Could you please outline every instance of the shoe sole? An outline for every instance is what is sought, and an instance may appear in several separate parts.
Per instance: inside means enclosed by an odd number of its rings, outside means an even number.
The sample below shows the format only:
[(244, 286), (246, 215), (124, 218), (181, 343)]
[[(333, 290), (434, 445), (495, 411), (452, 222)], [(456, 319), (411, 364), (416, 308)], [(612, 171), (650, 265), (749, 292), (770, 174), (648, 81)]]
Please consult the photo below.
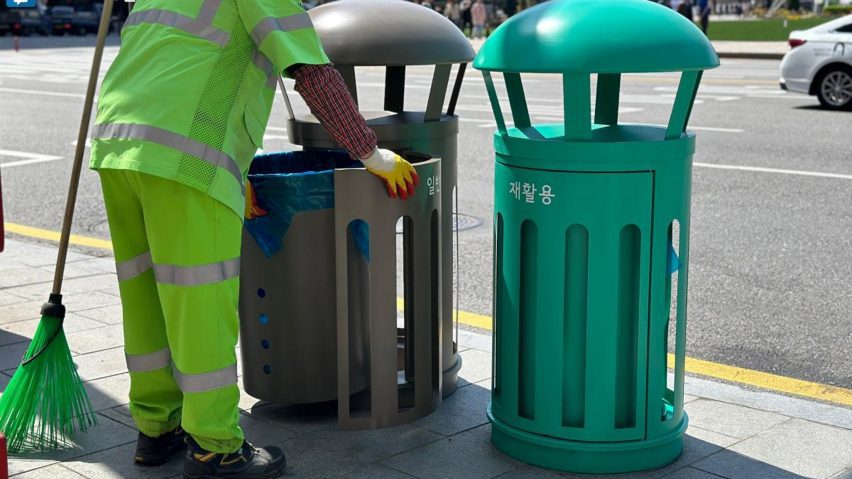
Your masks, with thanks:
[[(184, 473), (183, 476), (184, 479), (220, 479), (223, 477), (241, 478), (246, 478), (247, 476), (241, 476), (237, 475), (229, 476), (219, 476), (203, 474), (204, 475), (192, 475)], [(268, 474), (260, 476), (249, 476), (248, 475), (248, 479), (276, 479), (280, 477), (285, 473), (284, 469), (280, 470), (282, 471), (268, 473)]]
[(242, 476), (238, 475), (226, 476), (218, 476), (206, 474), (199, 474), (201, 475), (183, 473), (183, 479), (220, 479), (223, 477), (227, 477), (249, 479), (276, 479), (284, 475), (287, 465), (286, 460), (278, 470), (270, 472), (264, 475), (256, 476)]

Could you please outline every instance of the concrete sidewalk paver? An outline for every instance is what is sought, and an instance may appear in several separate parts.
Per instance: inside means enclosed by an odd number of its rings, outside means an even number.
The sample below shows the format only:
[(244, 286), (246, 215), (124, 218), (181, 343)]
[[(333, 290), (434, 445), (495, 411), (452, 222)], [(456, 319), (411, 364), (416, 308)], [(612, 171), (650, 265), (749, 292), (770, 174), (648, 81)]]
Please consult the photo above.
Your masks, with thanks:
[(732, 437), (739, 438), (745, 438), (771, 428), (780, 423), (789, 420), (789, 418), (779, 414), (757, 410), (721, 402), (698, 399), (685, 405), (685, 409), (690, 418), (690, 424), (705, 429)]
[[(791, 419), (730, 447), (730, 454), (740, 454), (806, 477), (828, 477), (847, 467), (852, 466), (852, 431), (813, 423), (799, 419)], [(724, 464), (725, 456), (720, 453), (719, 457), (711, 457), (695, 466), (715, 473), (723, 473), (730, 468)]]
[(411, 450), (383, 462), (385, 465), (419, 478), (455, 477), (470, 479), (487, 479), (495, 477), (522, 466), (523, 464), (500, 453), (490, 442), (491, 427), (489, 423), (424, 446)]
[(483, 406), (490, 400), (490, 378), (485, 381), (461, 387), (452, 395), (444, 400), (441, 407), (430, 415), (411, 424), (443, 435), (450, 436), (483, 425), (488, 422)]
[(334, 477), (343, 476), (377, 462), (439, 440), (442, 436), (411, 425), (404, 425), (387, 429), (340, 432), (336, 427), (323, 429), (301, 435), (280, 444), (291, 459), (292, 467), (290, 473), (298, 477)]
[[(74, 472), (79, 477), (94, 479), (148, 479), (180, 476), (182, 472), (182, 462), (174, 460), (167, 464), (156, 468), (144, 467), (135, 465), (132, 460), (135, 449), (135, 442), (98, 452), (63, 464), (67, 469)], [(27, 479), (31, 476), (27, 475)]]
[[(683, 454), (672, 464), (658, 470), (619, 475), (595, 476), (560, 473), (522, 464), (500, 453), (490, 442), (490, 427), (485, 416), (491, 381), (491, 337), (471, 331), (459, 331), (462, 364), (459, 388), (434, 414), (405, 426), (371, 431), (341, 431), (336, 424), (336, 405), (285, 406), (259, 401), (241, 390), (241, 423), (249, 439), (260, 445), (275, 444), (282, 446), (289, 458), (288, 476), (298, 478), (351, 478), (390, 479), (476, 478), (529, 479), (541, 478), (698, 479), (786, 479), (852, 479), (852, 410), (687, 376), (685, 406), (690, 418)], [(14, 479), (172, 478), (180, 475), (182, 464), (179, 458), (160, 468), (139, 468), (131, 462), (137, 433), (127, 407), (129, 380), (124, 361), (120, 303), (111, 259), (72, 254), (76, 266), (65, 297), (69, 311), (65, 325), (70, 346), (101, 423), (78, 440), (78, 446), (64, 451), (30, 454), (10, 459), (10, 472)], [(41, 305), (50, 289), (50, 278), (37, 284), (19, 284), (8, 281), (0, 289), (0, 392), (4, 390), (37, 325)], [(0, 256), (0, 274), (28, 268), (50, 271), (55, 249), (12, 240), (7, 243), (8, 251)], [(44, 278), (43, 273), (20, 274), (21, 281)]]
[[(27, 479), (87, 479), (88, 476), (81, 475), (69, 469), (62, 464), (55, 464), (50, 466), (32, 471), (26, 474)], [(94, 477), (102, 477), (100, 476), (91, 476)]]

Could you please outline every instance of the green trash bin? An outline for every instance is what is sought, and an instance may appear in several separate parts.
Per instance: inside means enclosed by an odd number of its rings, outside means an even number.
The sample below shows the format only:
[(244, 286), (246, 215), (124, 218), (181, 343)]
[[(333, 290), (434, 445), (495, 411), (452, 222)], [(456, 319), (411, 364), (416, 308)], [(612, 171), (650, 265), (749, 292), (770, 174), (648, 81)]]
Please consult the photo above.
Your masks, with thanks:
[[(672, 10), (647, 0), (554, 0), (524, 11), (498, 28), (482, 47), (473, 66), (482, 71), (497, 123), (495, 177), (494, 380), (489, 414), (494, 445), (510, 456), (535, 465), (572, 472), (617, 473), (661, 467), (680, 456), (687, 417), (683, 410), (687, 278), (692, 160), (696, 136), (685, 130), (703, 70), (719, 66), (718, 56), (699, 29)], [(622, 73), (682, 72), (668, 126), (619, 123), (619, 95)], [(559, 74), (563, 78), (564, 122), (557, 124), (532, 124), (520, 73)], [(494, 77), (501, 72), (514, 125), (505, 121)], [(674, 381), (670, 386), (667, 371), (668, 347), (673, 349)], [(597, 84), (593, 111), (591, 88), (593, 77)], [(669, 345), (670, 326), (675, 343)]]

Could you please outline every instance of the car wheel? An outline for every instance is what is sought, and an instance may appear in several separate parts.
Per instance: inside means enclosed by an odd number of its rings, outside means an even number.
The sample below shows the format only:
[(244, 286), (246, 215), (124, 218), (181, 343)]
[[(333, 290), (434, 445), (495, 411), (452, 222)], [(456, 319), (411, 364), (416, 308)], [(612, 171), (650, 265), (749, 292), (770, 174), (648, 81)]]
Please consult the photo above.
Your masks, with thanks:
[(821, 105), (825, 108), (833, 110), (848, 110), (852, 109), (852, 68), (839, 66), (822, 73), (817, 84), (817, 96)]

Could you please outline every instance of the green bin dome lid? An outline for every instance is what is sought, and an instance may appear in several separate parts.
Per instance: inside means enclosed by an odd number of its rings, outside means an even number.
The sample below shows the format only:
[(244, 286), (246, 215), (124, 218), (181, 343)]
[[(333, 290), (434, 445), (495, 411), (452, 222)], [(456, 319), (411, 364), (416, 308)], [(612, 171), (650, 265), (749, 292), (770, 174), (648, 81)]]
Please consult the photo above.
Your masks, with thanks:
[(339, 0), (311, 9), (309, 14), (329, 59), (335, 64), (351, 66), (383, 66), (430, 65), (471, 62), (475, 54), (469, 41), (455, 25), (433, 10), (411, 2), (396, 0)]
[(718, 67), (719, 59), (709, 40), (694, 24), (673, 10), (649, 0), (552, 0), (521, 12), (501, 25), (482, 46), (474, 62), (474, 68), (491, 71), (547, 73), (641, 73), (703, 70)]

